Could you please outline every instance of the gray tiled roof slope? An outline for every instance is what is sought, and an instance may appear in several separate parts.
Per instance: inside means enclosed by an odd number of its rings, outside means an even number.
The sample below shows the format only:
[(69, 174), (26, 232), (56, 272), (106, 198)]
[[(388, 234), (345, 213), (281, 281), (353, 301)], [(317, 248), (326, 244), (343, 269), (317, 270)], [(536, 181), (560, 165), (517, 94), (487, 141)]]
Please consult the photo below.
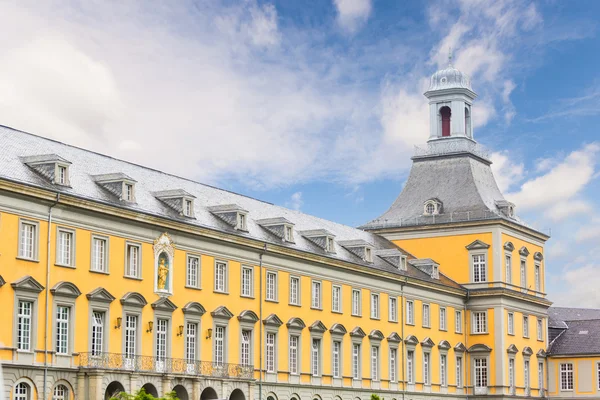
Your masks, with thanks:
[(600, 319), (595, 319), (591, 320), (577, 320), (567, 322), (568, 328), (561, 333), (550, 345), (548, 353), (550, 355), (600, 354)]
[(554, 307), (550, 307), (548, 311), (549, 319), (549, 324), (555, 324), (557, 328), (562, 326), (561, 322), (569, 321), (586, 320), (600, 319), (600, 309), (582, 308)]
[[(302, 251), (314, 253), (380, 270), (457, 288), (461, 286), (445, 276), (440, 275), (440, 280), (432, 279), (417, 268), (409, 266), (408, 271), (400, 271), (379, 257), (375, 257), (373, 263), (367, 263), (340, 245), (335, 245), (335, 254), (330, 254), (299, 234), (295, 234), (295, 243), (287, 243), (257, 224), (255, 220), (283, 217), (292, 222), (296, 231), (324, 229), (333, 233), (336, 241), (361, 239), (374, 245), (374, 249), (393, 249), (395, 245), (378, 235), (292, 210), (155, 170), (10, 128), (0, 126), (0, 177), (84, 198), (186, 223), (293, 248)], [(56, 186), (24, 164), (19, 157), (51, 154), (55, 154), (71, 162), (69, 176), (71, 187)], [(100, 186), (94, 179), (94, 175), (122, 173), (136, 180), (135, 205), (123, 202)], [(155, 197), (155, 191), (183, 190), (196, 197), (194, 219), (184, 217)], [(248, 232), (238, 231), (210, 212), (208, 207), (235, 204), (249, 211)]]

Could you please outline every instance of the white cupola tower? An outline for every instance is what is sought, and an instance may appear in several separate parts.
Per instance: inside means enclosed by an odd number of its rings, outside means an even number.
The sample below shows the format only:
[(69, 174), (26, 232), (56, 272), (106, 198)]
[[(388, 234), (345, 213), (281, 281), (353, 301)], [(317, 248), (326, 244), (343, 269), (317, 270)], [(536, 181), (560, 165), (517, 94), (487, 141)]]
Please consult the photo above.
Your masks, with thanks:
[(470, 80), (468, 76), (452, 66), (450, 56), (448, 68), (435, 72), (431, 77), (429, 89), (423, 94), (429, 99), (430, 117), (430, 131), (429, 142), (440, 140), (468, 139), (473, 141), (472, 104), (477, 95), (472, 89)]

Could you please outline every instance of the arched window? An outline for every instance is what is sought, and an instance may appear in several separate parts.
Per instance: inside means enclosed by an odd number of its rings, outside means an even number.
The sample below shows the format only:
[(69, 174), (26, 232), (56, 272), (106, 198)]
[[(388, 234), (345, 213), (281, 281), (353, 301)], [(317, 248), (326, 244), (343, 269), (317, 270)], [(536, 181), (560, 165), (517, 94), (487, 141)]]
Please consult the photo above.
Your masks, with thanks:
[(440, 109), (441, 122), (442, 132), (442, 137), (446, 137), (450, 136), (450, 127), (451, 115), (451, 111), (450, 107), (446, 106), (445, 106)]
[(435, 205), (432, 203), (427, 203), (425, 207), (425, 212), (426, 214), (431, 215), (435, 213)]
[(20, 382), (15, 386), (14, 393), (14, 400), (30, 400), (30, 394), (31, 390), (29, 385), (28, 384), (24, 382)]
[(467, 137), (471, 137), (471, 120), (470, 111), (468, 107), (465, 107), (465, 134)]
[(54, 387), (52, 400), (69, 400), (68, 389), (65, 385), (60, 384)]

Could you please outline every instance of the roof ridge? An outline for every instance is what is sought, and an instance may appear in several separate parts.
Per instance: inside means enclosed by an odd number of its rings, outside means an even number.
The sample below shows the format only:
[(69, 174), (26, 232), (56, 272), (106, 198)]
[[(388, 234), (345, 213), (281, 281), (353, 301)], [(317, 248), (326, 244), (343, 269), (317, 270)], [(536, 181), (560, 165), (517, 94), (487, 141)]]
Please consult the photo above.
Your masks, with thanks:
[(581, 322), (596, 321), (600, 321), (600, 318), (587, 318), (585, 319), (576, 319), (574, 320), (570, 319), (566, 319), (562, 321), (564, 322)]

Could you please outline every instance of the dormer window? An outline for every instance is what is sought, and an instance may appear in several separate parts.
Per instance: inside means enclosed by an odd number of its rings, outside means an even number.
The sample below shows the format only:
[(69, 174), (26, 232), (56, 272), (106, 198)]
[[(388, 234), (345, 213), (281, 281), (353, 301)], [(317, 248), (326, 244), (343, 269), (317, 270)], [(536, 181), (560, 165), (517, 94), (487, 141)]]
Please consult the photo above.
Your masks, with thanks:
[(71, 163), (67, 160), (55, 154), (46, 154), (42, 155), (21, 157), (22, 162), (39, 174), (54, 184), (64, 186), (69, 186), (69, 167)]
[(372, 252), (371, 248), (367, 247), (365, 249), (365, 261), (369, 262), (373, 262), (372, 253)]
[(431, 215), (435, 213), (435, 205), (431, 203), (427, 203), (425, 206), (425, 214)]
[(123, 173), (108, 173), (110, 174), (95, 175), (94, 180), (98, 184), (121, 200), (127, 202), (135, 203), (135, 180)]
[(220, 219), (229, 225), (233, 228), (240, 231), (247, 231), (247, 219), (248, 211), (244, 209), (240, 206), (236, 204), (227, 204), (223, 205), (210, 206), (206, 209)]
[(284, 229), (285, 234), (284, 236), (284, 240), (287, 242), (294, 242), (293, 234), (293, 230), (292, 226), (286, 225)]
[(244, 213), (238, 213), (237, 216), (237, 224), (236, 229), (241, 230), (247, 230), (246, 218), (246, 214)]
[(434, 279), (439, 279), (439, 267), (435, 265), (434, 264), (432, 271), (432, 275), (430, 276)]
[(124, 198), (124, 200), (130, 202), (134, 201), (134, 188), (133, 184), (127, 183), (125, 183)]
[(184, 215), (189, 217), (192, 216), (193, 216), (193, 204), (192, 200), (186, 199), (184, 199)]
[(406, 256), (402, 256), (401, 258), (400, 256), (400, 262), (399, 267), (401, 270), (406, 271), (407, 269), (407, 258)]
[(326, 251), (331, 253), (335, 252), (334, 241), (333, 237), (327, 237), (326, 240), (326, 245), (325, 249)]
[(182, 189), (173, 189), (171, 190), (167, 190), (154, 192), (154, 196), (168, 206), (179, 213), (180, 215), (191, 218), (194, 218), (194, 201), (195, 197), (193, 195)]
[(429, 199), (431, 200), (427, 200), (424, 204), (424, 215), (436, 215), (441, 213), (442, 205), (441, 201), (437, 199)]
[(58, 165), (57, 167), (58, 171), (57, 176), (57, 183), (64, 186), (68, 185), (68, 177), (67, 173), (68, 171), (68, 167), (64, 165)]

